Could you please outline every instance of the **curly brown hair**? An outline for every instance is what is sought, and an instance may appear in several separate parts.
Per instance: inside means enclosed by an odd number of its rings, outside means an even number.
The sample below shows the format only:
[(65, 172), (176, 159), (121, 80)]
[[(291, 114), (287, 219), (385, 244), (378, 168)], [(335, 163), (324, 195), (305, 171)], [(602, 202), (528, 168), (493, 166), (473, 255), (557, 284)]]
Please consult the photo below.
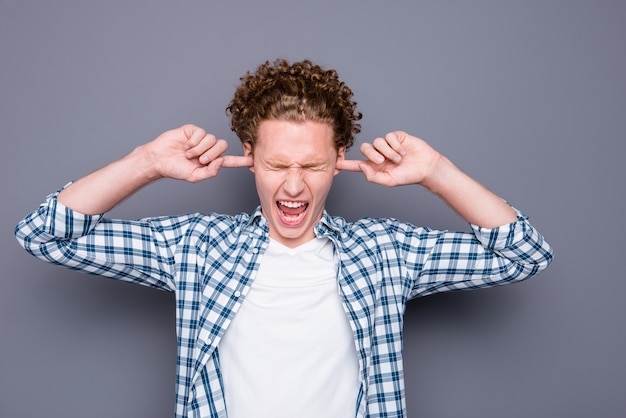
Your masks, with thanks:
[(345, 83), (339, 80), (336, 70), (331, 69), (327, 70), (307, 60), (290, 64), (287, 60), (279, 59), (271, 63), (267, 61), (259, 66), (254, 74), (248, 71), (241, 79), (241, 83), (225, 111), (231, 115), (231, 128), (238, 136), (243, 143), (248, 142), (254, 147), (258, 126), (263, 120), (276, 119), (298, 122), (309, 120), (331, 124), (333, 129), (336, 148), (344, 147), (349, 148), (354, 144), (354, 135), (360, 132), (360, 124), (356, 122), (362, 118), (361, 112), (356, 112), (356, 102), (352, 100), (353, 92)]

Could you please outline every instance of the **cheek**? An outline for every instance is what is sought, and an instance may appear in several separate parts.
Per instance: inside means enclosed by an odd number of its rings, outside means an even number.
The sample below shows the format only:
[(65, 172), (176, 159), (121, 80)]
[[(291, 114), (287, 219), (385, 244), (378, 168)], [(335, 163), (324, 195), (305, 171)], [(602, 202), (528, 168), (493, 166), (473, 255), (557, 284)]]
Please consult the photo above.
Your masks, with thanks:
[(280, 185), (281, 181), (280, 175), (277, 173), (272, 173), (257, 171), (255, 177), (255, 181), (257, 188), (258, 194), (273, 194)]
[(305, 181), (311, 190), (319, 192), (327, 192), (331, 187), (334, 176), (333, 172), (325, 172), (321, 173), (311, 173), (305, 177)]

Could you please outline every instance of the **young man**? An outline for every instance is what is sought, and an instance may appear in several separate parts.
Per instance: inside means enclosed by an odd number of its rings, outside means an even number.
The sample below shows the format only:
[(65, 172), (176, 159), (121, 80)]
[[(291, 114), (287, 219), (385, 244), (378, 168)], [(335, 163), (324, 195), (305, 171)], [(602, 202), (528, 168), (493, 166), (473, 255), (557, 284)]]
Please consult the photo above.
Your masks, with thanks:
[[(291, 64), (280, 60), (261, 65), (255, 73), (246, 73), (229, 106), (233, 128), (243, 143), (244, 156), (225, 155), (227, 143), (190, 124), (167, 132), (124, 157), (56, 192), (15, 228), (18, 241), (34, 256), (72, 268), (175, 292), (178, 350), (175, 417), (406, 417), (402, 359), (402, 316), (408, 299), (437, 292), (493, 286), (525, 279), (545, 269), (552, 259), (552, 248), (519, 212), (454, 166), (451, 162), (420, 139), (403, 132), (392, 132), (360, 147), (366, 160), (345, 160), (345, 154), (360, 129), (351, 90), (333, 72), (306, 61)], [(164, 177), (196, 182), (213, 177), (224, 167), (246, 167), (254, 173), (261, 206), (252, 214), (171, 216), (131, 221), (105, 219), (103, 214), (145, 185)], [(368, 181), (388, 186), (419, 184), (439, 196), (472, 226), (473, 234), (436, 231), (389, 219), (365, 219), (352, 223), (325, 213), (325, 204), (334, 176), (343, 170), (362, 172)]]

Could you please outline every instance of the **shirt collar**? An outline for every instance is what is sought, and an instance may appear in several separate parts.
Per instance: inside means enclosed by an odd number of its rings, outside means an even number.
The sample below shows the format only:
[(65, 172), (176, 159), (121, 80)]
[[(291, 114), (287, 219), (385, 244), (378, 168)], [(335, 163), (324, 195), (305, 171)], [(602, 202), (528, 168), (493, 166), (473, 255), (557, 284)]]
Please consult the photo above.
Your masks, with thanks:
[(266, 219), (263, 216), (259, 205), (255, 210), (249, 217), (245, 225), (245, 229), (252, 232), (258, 231), (260, 230), (262, 235), (269, 236), (269, 226)]
[(315, 226), (315, 235), (318, 237), (339, 237), (341, 233), (341, 223), (336, 219), (332, 217), (324, 210), (323, 214), (319, 222)]

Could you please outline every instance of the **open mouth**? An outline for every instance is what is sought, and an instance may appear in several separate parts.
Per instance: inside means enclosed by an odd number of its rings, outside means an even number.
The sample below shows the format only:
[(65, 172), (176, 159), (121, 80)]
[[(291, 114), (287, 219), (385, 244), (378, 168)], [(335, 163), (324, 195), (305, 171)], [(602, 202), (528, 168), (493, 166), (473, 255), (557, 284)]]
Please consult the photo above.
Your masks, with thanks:
[(290, 226), (297, 226), (304, 218), (308, 208), (309, 204), (305, 202), (285, 201), (277, 201), (276, 203), (283, 223)]

